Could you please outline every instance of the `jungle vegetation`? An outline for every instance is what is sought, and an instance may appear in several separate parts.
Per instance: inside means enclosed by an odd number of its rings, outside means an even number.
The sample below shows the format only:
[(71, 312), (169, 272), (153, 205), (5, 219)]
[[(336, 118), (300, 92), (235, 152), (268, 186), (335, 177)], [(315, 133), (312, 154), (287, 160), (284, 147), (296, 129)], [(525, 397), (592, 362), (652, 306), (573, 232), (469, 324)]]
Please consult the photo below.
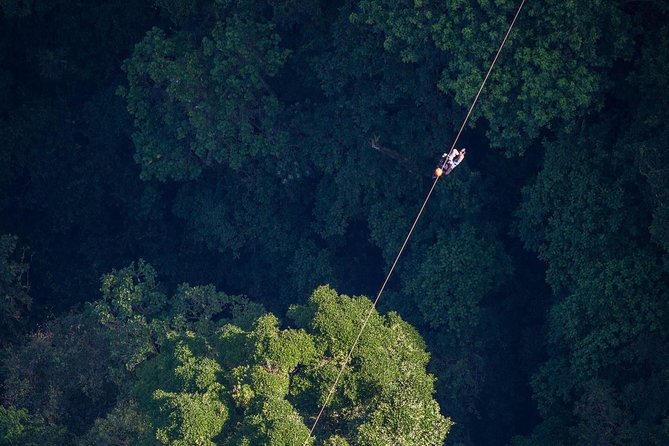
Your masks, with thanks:
[[(313, 0), (154, 0), (148, 1), (0, 0), (0, 445), (301, 445), (430, 184), (434, 162), (450, 145), (518, 5), (515, 0)], [(610, 0), (529, 2), (525, 6), (461, 140), (468, 154), (464, 164), (441, 180), (310, 444), (320, 446), (371, 445), (667, 445), (669, 440), (669, 7), (663, 0)]]

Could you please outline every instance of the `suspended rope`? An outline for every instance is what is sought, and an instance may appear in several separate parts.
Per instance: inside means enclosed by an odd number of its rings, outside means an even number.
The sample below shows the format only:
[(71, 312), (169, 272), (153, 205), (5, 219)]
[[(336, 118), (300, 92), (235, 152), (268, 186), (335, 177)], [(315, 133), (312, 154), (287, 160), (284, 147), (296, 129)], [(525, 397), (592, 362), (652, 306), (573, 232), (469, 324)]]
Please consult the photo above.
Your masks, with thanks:
[[(310, 430), (309, 435), (304, 441), (303, 446), (306, 446), (311, 438), (322, 415), (336, 389), (338, 383), (360, 339), (393, 272), (421, 216), (441, 176), (437, 175), (412, 224), (378, 293), (364, 320), (356, 337), (344, 361), (341, 366), (334, 382), (330, 389)], [(453, 152), (484, 87), (503, 48), (506, 42), (526, 0), (522, 0), (504, 37), (473, 101), (465, 117), (449, 151), (449, 154)]]

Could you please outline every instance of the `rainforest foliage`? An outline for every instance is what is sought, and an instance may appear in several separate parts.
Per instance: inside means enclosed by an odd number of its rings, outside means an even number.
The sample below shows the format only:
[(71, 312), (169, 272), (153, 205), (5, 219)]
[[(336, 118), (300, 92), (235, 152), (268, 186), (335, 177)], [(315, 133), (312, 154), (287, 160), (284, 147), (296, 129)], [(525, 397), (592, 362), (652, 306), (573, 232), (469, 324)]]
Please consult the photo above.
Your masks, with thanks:
[[(0, 445), (301, 445), (372, 302), (363, 296), (375, 295), (428, 189), (434, 161), (448, 149), (518, 5), (516, 1), (326, 0), (177, 0), (77, 2), (69, 0), (0, 0)], [(527, 2), (459, 143), (468, 148), (466, 161), (439, 184), (310, 444), (317, 445), (669, 445), (669, 124), (669, 8), (663, 0), (564, 2)]]

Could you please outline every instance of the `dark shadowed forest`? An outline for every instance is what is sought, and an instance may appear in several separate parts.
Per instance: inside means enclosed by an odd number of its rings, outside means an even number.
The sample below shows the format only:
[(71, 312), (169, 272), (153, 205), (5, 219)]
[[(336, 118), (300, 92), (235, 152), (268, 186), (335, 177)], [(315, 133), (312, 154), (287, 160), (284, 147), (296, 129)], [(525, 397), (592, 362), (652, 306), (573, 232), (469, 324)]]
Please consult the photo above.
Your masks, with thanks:
[(449, 148), (520, 2), (515, 0), (115, 0), (0, 0), (0, 446), (260, 445), (285, 446), (656, 445), (669, 445), (669, 5), (665, 0), (527, 1), (457, 146), (468, 150), (464, 162), (439, 182), (312, 438), (308, 432), (427, 191), (436, 161)]

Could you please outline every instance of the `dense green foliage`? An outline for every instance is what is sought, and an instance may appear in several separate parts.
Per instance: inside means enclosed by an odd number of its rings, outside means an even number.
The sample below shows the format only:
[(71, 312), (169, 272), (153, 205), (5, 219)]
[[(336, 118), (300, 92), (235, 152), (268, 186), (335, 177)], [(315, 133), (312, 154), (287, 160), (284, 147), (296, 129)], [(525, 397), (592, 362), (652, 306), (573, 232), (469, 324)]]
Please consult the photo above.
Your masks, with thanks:
[[(0, 0), (0, 368), (0, 444), (110, 445), (300, 444), (371, 302), (338, 294), (323, 283), (348, 294), (375, 294), (427, 189), (433, 162), (451, 142), (517, 6), (517, 1), (340, 0), (336, 1), (171, 0), (98, 2)], [(527, 2), (460, 142), (469, 148), (467, 160), (437, 188), (322, 421), (312, 444), (334, 445), (439, 444), (444, 444), (589, 445), (669, 444), (669, 180), (669, 26), (669, 8), (662, 0)]]
[[(192, 287), (183, 283), (171, 297), (162, 293), (153, 268), (142, 262), (104, 276), (102, 283), (102, 299), (86, 305), (81, 312), (54, 320), (7, 353), (5, 364), (5, 399), (10, 405), (2, 413), (2, 431), (8, 445), (23, 437), (47, 442), (56, 435), (74, 435), (78, 444), (115, 444), (122, 435), (126, 444), (205, 445), (288, 445), (302, 443), (310, 434), (306, 423), (315, 416), (348, 352), (360, 322), (372, 304), (364, 297), (348, 298), (325, 286), (316, 290), (307, 304), (290, 308), (287, 328), (280, 328), (280, 320), (246, 299), (218, 292), (212, 287)], [(324, 417), (319, 439), (342, 444), (441, 444), (452, 422), (442, 416), (434, 398), (434, 377), (425, 371), (429, 357), (419, 333), (394, 313), (383, 316), (375, 311), (336, 393), (329, 413)]]

